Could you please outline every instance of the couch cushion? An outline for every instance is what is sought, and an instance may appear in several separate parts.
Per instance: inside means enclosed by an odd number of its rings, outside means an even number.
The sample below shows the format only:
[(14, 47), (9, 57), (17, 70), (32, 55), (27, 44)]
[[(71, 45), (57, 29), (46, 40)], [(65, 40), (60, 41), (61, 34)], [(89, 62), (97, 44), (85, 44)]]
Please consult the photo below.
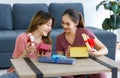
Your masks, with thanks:
[(11, 30), (13, 25), (12, 17), (11, 10), (11, 6), (8, 4), (0, 4), (0, 30)]
[(56, 37), (63, 32), (63, 29), (61, 29), (55, 28), (57, 29), (53, 29), (50, 34), (51, 37), (53, 42), (52, 49), (53, 53), (52, 51), (52, 54), (56, 54)]
[(13, 52), (15, 44), (16, 38), (18, 35), (19, 34), (25, 31), (26, 30), (9, 30), (3, 31), (5, 30), (2, 31), (1, 29), (0, 34), (0, 43), (3, 45), (0, 45), (0, 53), (2, 53)]
[[(55, 25), (54, 28), (60, 28), (61, 27), (61, 17), (63, 13), (67, 8), (72, 8), (77, 10), (80, 11), (82, 14), (84, 14), (83, 5), (81, 3), (52, 3), (49, 5), (49, 12), (55, 19), (56, 20), (56, 23)], [(84, 16), (84, 15), (83, 15)]]
[(15, 30), (20, 29), (24, 30), (28, 28), (30, 22), (32, 17), (36, 12), (40, 10), (44, 10), (44, 11), (48, 12), (48, 8), (47, 4), (14, 4), (13, 7), (13, 15), (14, 29), (17, 29)]
[(8, 67), (10, 67), (12, 65), (10, 61), (12, 54), (12, 52), (9, 52), (5, 53), (0, 53), (0, 69), (8, 69)]

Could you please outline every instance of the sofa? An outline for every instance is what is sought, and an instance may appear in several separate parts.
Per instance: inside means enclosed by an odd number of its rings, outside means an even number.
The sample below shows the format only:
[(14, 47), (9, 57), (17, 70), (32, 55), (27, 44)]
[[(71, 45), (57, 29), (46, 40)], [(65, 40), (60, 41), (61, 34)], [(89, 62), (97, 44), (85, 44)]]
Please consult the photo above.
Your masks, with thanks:
[[(76, 9), (82, 13), (84, 17), (84, 8), (82, 4), (83, 3), (51, 3), (48, 5), (44, 3), (35, 3), (31, 4), (15, 3), (13, 5), (7, 4), (0, 4), (0, 68), (7, 68), (11, 66), (11, 64), (10, 60), (14, 49), (16, 37), (21, 33), (25, 31), (28, 27), (31, 19), (34, 14), (35, 13), (40, 10), (44, 10), (44, 11), (48, 12), (55, 18), (56, 22), (55, 26), (54, 26), (52, 31), (51, 34), (50, 34), (53, 40), (53, 54), (55, 54), (56, 53), (55, 48), (56, 40), (56, 36), (60, 34), (63, 30), (61, 26), (61, 17), (63, 12), (68, 8), (72, 8)], [(85, 26), (89, 29), (102, 41), (104, 45), (108, 48), (109, 52), (106, 56), (114, 60), (115, 60), (116, 40), (116, 35), (114, 33), (106, 31), (101, 29), (95, 28), (95, 26)]]

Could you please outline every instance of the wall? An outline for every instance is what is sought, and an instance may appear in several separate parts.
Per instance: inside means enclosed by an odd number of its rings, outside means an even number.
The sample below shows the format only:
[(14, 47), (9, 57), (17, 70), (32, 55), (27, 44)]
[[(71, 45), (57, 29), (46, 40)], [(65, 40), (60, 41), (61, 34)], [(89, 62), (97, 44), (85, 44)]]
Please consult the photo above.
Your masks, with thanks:
[(117, 37), (117, 42), (120, 42), (120, 35), (119, 37), (120, 33), (120, 28), (118, 29), (117, 29), (113, 32), (116, 33)]
[(105, 8), (102, 6), (100, 7), (98, 11), (96, 11), (96, 6), (100, 1), (104, 1), (102, 0), (0, 0), (0, 3), (10, 4), (13, 5), (15, 3), (47, 3), (49, 6), (49, 4), (54, 2), (55, 3), (70, 3), (79, 2), (83, 3), (84, 7), (85, 15), (85, 22), (86, 26), (94, 26), (95, 27), (102, 28), (101, 25), (104, 19), (104, 18), (109, 17), (109, 11), (103, 9)]

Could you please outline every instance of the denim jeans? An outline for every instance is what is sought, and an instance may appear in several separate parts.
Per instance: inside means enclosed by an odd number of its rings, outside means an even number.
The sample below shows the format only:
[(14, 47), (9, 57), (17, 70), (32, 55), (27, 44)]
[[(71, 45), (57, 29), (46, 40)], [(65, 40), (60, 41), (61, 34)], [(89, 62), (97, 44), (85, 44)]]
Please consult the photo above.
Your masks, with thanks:
[(18, 74), (15, 72), (11, 73), (6, 73), (0, 76), (0, 78), (19, 78)]
[[(15, 72), (11, 73), (6, 73), (0, 76), (0, 78), (19, 78), (18, 74)], [(60, 77), (45, 77), (48, 78), (62, 78)]]

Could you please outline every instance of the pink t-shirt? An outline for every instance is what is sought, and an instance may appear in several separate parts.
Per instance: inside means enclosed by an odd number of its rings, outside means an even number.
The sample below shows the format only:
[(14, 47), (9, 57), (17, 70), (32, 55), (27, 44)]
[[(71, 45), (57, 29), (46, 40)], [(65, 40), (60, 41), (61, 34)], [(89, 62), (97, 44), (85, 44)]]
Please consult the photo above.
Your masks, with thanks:
[[(19, 57), (25, 50), (27, 44), (28, 34), (29, 33), (23, 32), (25, 33), (21, 33), (20, 36), (19, 34), (16, 40), (16, 42), (14, 50), (12, 57), (15, 58)], [(30, 55), (29, 53), (27, 57), (32, 58), (37, 58), (38, 56), (34, 53), (36, 52), (31, 52)], [(46, 52), (45, 56), (51, 56), (51, 52)], [(36, 43), (35, 44), (35, 48), (34, 48), (36, 51), (37, 46), (42, 43)], [(41, 42), (43, 43), (45, 42)], [(52, 48), (52, 47), (51, 46), (51, 48)], [(52, 50), (51, 49), (51, 51), (52, 51)]]
[[(71, 44), (67, 41), (65, 37), (65, 33), (60, 34), (57, 38), (56, 43), (56, 51), (60, 51), (65, 52), (69, 45), (70, 46), (76, 47), (79, 46), (85, 46), (85, 43), (83, 39), (81, 34), (84, 33), (90, 37), (90, 38), (94, 39), (96, 36), (89, 30), (85, 28), (77, 28), (74, 42), (72, 43), (74, 44)], [(72, 38), (72, 37), (71, 36), (71, 38)]]

